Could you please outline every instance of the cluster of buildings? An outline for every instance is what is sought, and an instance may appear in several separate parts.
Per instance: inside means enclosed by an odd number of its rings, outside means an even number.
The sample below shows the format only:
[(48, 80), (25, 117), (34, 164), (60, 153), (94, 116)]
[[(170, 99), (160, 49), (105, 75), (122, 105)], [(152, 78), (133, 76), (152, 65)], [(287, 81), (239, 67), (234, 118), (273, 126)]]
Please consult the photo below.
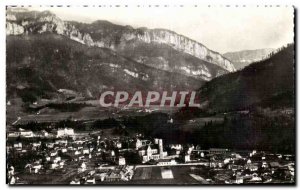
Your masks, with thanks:
[[(54, 172), (64, 174), (64, 177), (69, 176), (68, 179), (58, 179), (63, 183), (68, 183), (70, 180), (72, 184), (76, 184), (78, 178), (80, 183), (93, 183), (91, 179), (102, 181), (130, 181), (134, 173), (134, 167), (127, 165), (124, 155), (127, 152), (133, 152), (138, 156), (135, 148), (123, 148), (124, 140), (123, 142), (118, 138), (111, 139), (105, 138), (101, 138), (100, 135), (81, 135), (75, 134), (73, 129), (62, 129), (52, 130), (51, 134), (48, 133), (44, 138), (36, 138), (40, 132), (36, 132), (20, 129), (17, 131), (8, 133), (7, 150), (7, 154), (10, 155), (8, 162), (8, 170), (13, 170), (8, 173), (8, 183), (12, 184), (19, 183), (33, 183), (29, 181), (22, 181), (22, 175), (50, 175)], [(19, 162), (13, 158), (24, 158), (25, 163)], [(18, 177), (15, 174), (15, 167), (19, 169), (18, 174), (23, 174)], [(19, 139), (15, 137), (24, 137)], [(26, 160), (29, 156), (30, 160)]]
[(215, 150), (207, 155), (209, 158), (209, 163), (210, 171), (211, 175), (209, 180), (214, 183), (223, 184), (239, 184), (262, 183), (293, 183), (295, 179), (295, 158), (293, 155), (289, 155), (275, 154), (262, 151), (257, 152), (256, 150), (249, 152), (245, 151), (241, 152), (235, 152), (224, 149), (220, 149), (219, 152)]
[(102, 165), (100, 166), (95, 168), (87, 172), (84, 171), (79, 173), (71, 180), (70, 184), (74, 185), (85, 184), (96, 184), (96, 182), (109, 182), (130, 181), (132, 178), (134, 174), (134, 166), (124, 166), (126, 165), (118, 166), (114, 166)]
[[(27, 175), (48, 176), (55, 172), (62, 175), (56, 179), (52, 179), (57, 183), (66, 184), (84, 184), (107, 183), (119, 181), (131, 181), (137, 167), (154, 167), (174, 166), (187, 165), (204, 167), (207, 172), (203, 177), (208, 183), (229, 184), (254, 183), (268, 183), (293, 182), (295, 174), (294, 156), (253, 151), (231, 151), (227, 149), (213, 148), (206, 150), (202, 150), (199, 146), (195, 146), (191, 144), (170, 144), (164, 145), (163, 139), (156, 138), (152, 139), (145, 139), (140, 136), (130, 137), (101, 137), (100, 133), (79, 135), (74, 133), (74, 129), (62, 129), (52, 130), (50, 134), (45, 131), (36, 132), (20, 129), (7, 135), (8, 139), (21, 136), (27, 138), (22, 138), (18, 140), (8, 141), (7, 146), (7, 154), (9, 158), (7, 169), (7, 174), (8, 183), (12, 184), (21, 183), (36, 183), (33, 181), (22, 181), (22, 176)], [(33, 138), (39, 136), (44, 133), (44, 138)], [(19, 158), (24, 158), (20, 162)]]
[(36, 132), (31, 131), (33, 130), (27, 130), (20, 128), (19, 129), (15, 131), (11, 131), (7, 132), (7, 137), (10, 138), (16, 137), (31, 138), (37, 137), (46, 138), (50, 138), (50, 137), (54, 138), (58, 138), (62, 137), (71, 136), (75, 135), (74, 130), (75, 129), (69, 128), (64, 128), (54, 129), (50, 132), (45, 131), (47, 130), (43, 130)]

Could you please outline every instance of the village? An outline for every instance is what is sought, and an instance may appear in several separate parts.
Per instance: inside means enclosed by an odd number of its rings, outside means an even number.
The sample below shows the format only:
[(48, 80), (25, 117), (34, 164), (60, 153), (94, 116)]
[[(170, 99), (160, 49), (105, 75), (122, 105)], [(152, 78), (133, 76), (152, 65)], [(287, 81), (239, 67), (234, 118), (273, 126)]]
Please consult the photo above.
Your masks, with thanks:
[(194, 184), (237, 184), (260, 183), (293, 183), (295, 179), (295, 156), (287, 154), (276, 154), (264, 151), (248, 150), (250, 151), (236, 151), (223, 148), (211, 148), (203, 151), (199, 145), (185, 144), (165, 144), (164, 139), (143, 137), (140, 133), (132, 137), (104, 137), (101, 132), (97, 133), (89, 134), (76, 133), (73, 128), (60, 128), (48, 132), (44, 130), (36, 132), (20, 128), (17, 130), (7, 132), (7, 144), (6, 148), (8, 161), (7, 166), (7, 180), (9, 184), (78, 184), (142, 184), (155, 179), (157, 183), (167, 184), (176, 181), (183, 183), (185, 179)]

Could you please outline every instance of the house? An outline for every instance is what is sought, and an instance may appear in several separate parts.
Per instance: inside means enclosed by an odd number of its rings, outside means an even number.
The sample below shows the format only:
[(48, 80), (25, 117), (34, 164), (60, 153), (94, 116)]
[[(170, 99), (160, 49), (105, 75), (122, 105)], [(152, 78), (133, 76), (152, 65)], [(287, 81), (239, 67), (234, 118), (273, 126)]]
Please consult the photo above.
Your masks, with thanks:
[(252, 179), (249, 180), (249, 182), (261, 182), (262, 180), (262, 178), (258, 176), (258, 174), (257, 173), (253, 173), (252, 175)]
[(47, 148), (54, 148), (54, 143), (48, 143), (46, 144)]
[(34, 147), (38, 147), (41, 146), (41, 142), (36, 142), (32, 143), (33, 148)]
[(78, 172), (82, 172), (86, 171), (87, 167), (85, 163), (83, 161), (82, 163), (78, 169)]
[(124, 157), (119, 157), (118, 161), (118, 165), (126, 165), (126, 161)]
[(20, 129), (20, 136), (22, 137), (29, 138), (34, 137), (34, 135), (32, 131), (30, 130), (25, 130), (20, 128), (19, 131)]
[(86, 184), (95, 184), (95, 177), (90, 176), (88, 177), (87, 177), (85, 185)]
[(117, 142), (116, 145), (117, 148), (120, 149), (122, 148), (122, 143), (121, 142)]
[(150, 145), (149, 145), (146, 147), (141, 148), (138, 152), (140, 156), (148, 155), (146, 154), (149, 152), (152, 154), (157, 154), (158, 153), (158, 149), (153, 146), (152, 145), (152, 149)]
[(91, 151), (87, 148), (84, 148), (82, 151), (83, 154), (89, 154), (90, 152)]
[(20, 142), (15, 142), (13, 145), (14, 148), (18, 150), (22, 150), (22, 143)]
[(47, 131), (43, 130), (42, 129), (41, 133), (43, 137), (48, 137), (49, 133)]
[(15, 184), (16, 182), (16, 178), (14, 176), (10, 176), (9, 178), (8, 176), (8, 183), (11, 184)]
[(75, 150), (75, 146), (74, 148), (73, 146), (69, 144), (68, 146), (67, 144), (67, 149), (70, 150)]
[(74, 155), (78, 155), (82, 154), (82, 152), (78, 150), (76, 150), (75, 152), (74, 150)]
[(229, 158), (225, 158), (224, 160), (224, 164), (227, 164), (233, 159)]
[(177, 164), (175, 160), (173, 159), (160, 159), (159, 161), (158, 159), (158, 164), (156, 164), (162, 166), (169, 165), (173, 165)]
[(65, 153), (69, 150), (66, 148), (62, 148), (61, 151), (63, 153)]
[(280, 166), (281, 165), (277, 162), (270, 162), (269, 164), (271, 168), (279, 168)]
[(182, 145), (180, 144), (170, 144), (169, 147), (171, 149), (179, 150), (179, 151), (183, 149)]
[(77, 148), (75, 149), (80, 150), (84, 148), (82, 144), (78, 144), (74, 145), (74, 148)]
[(57, 138), (67, 136), (73, 136), (74, 134), (74, 129), (70, 128), (63, 128), (65, 129), (60, 128), (56, 130), (53, 130), (53, 133)]
[(59, 163), (57, 162), (61, 161), (61, 157), (58, 156), (54, 158), (53, 163)]
[(80, 179), (76, 178), (69, 183), (72, 185), (80, 185)]
[(89, 172), (88, 175), (93, 176), (96, 172), (97, 171), (93, 170)]
[(45, 156), (46, 161), (50, 161), (51, 159), (51, 157), (47, 155), (46, 158)]
[(209, 154), (224, 154), (228, 152), (229, 150), (228, 149), (216, 148), (210, 148), (209, 150)]
[(49, 133), (47, 131), (43, 130), (41, 131), (39, 131), (34, 134), (38, 137), (48, 137)]
[(194, 145), (188, 145), (187, 149), (187, 153), (190, 154), (191, 154), (194, 149)]
[(136, 150), (137, 150), (142, 147), (142, 143), (140, 139), (137, 139), (135, 143), (135, 146)]
[(262, 164), (262, 166), (260, 167), (264, 168), (268, 168), (268, 165), (266, 161), (263, 161)]
[(34, 164), (32, 168), (34, 169), (34, 173), (38, 173), (42, 168), (43, 166), (40, 164)]
[(214, 161), (210, 161), (209, 167), (210, 166), (212, 168), (218, 168), (216, 167), (222, 168), (224, 166), (224, 162), (220, 160), (216, 160)]
[(216, 184), (224, 184), (226, 182), (230, 181), (231, 177), (229, 174), (223, 173), (217, 173), (214, 177), (214, 182), (215, 180)]
[(228, 164), (227, 167), (227, 169), (234, 171), (238, 170), (242, 170), (243, 168), (243, 166), (234, 164)]
[(115, 154), (114, 150), (111, 150), (110, 152), (110, 156), (113, 157), (115, 156)]
[(98, 178), (96, 179), (102, 181), (100, 182), (104, 181), (107, 175), (107, 173), (99, 173), (101, 174), (97, 174), (96, 173), (95, 178)]
[(11, 165), (8, 169), (8, 176), (13, 176), (14, 174), (14, 167), (12, 166)]
[(186, 154), (185, 156), (184, 154), (184, 162), (190, 162), (191, 161), (190, 156), (190, 154)]
[(257, 171), (258, 170), (258, 166), (254, 164), (248, 164), (244, 167), (247, 169), (248, 169), (253, 172), (253, 171)]
[(53, 150), (50, 152), (50, 156), (53, 157), (57, 155), (57, 150)]
[(53, 163), (50, 165), (50, 169), (55, 169), (59, 167), (59, 164), (55, 163)]
[(14, 132), (8, 132), (7, 135), (9, 137), (16, 137), (20, 136), (20, 132), (12, 131)]
[(90, 147), (89, 150), (91, 153), (94, 149), (94, 147)]
[(65, 162), (64, 161), (60, 161), (58, 162), (59, 168), (63, 168), (65, 164)]
[(243, 181), (243, 176), (239, 175), (234, 175), (232, 178), (230, 183), (235, 184), (243, 184), (244, 180)]
[(55, 144), (63, 145), (67, 145), (68, 143), (68, 141), (67, 140), (59, 139), (57, 140), (55, 140)]
[(106, 176), (106, 180), (111, 182), (114, 181), (120, 181), (122, 177), (123, 176), (119, 173), (112, 172)]

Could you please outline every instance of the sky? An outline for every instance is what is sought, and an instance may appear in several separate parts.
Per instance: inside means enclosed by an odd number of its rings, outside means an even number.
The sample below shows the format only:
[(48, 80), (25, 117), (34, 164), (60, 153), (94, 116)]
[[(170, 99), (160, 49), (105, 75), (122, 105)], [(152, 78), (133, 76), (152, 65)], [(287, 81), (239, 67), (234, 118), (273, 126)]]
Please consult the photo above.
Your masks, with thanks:
[(82, 22), (90, 23), (96, 20), (106, 20), (116, 24), (125, 25), (130, 25), (134, 27), (161, 28), (172, 30), (179, 34), (186, 36), (203, 44), (212, 50), (222, 53), (245, 50), (268, 48), (278, 48), (289, 43), (293, 42), (294, 35), (293, 31), (294, 29), (293, 18), (294, 20), (293, 9), (291, 6), (272, 7), (256, 6), (237, 7), (233, 6), (229, 7), (223, 6), (190, 6), (182, 7), (144, 7), (130, 6), (112, 7), (108, 6), (104, 7), (84, 7), (80, 6), (66, 7), (33, 7), (30, 9), (39, 10), (49, 10), (64, 20), (72, 20)]

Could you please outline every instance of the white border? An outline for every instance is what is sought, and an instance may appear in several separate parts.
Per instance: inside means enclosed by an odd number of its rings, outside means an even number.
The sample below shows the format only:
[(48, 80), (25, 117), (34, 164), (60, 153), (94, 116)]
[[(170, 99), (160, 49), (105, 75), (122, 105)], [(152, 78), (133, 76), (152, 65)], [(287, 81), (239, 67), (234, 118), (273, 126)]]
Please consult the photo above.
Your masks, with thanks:
[[(78, 6), (83, 5), (87, 5), (91, 6), (96, 5), (128, 5), (133, 6), (138, 5), (158, 5), (162, 6), (166, 5), (198, 5), (202, 4), (207, 5), (224, 5), (222, 6), (231, 5), (233, 6), (238, 5), (270, 5), (274, 6), (279, 5), (284, 6), (289, 5), (293, 5), (300, 10), (300, 1), (294, 0), (250, 0), (246, 1), (236, 0), (204, 0), (200, 1), (194, 0), (153, 0), (149, 1), (143, 0), (88, 0), (45, 0), (41, 1), (27, 0), (2, 0), (0, 4), (0, 63), (1, 67), (0, 72), (0, 122), (1, 123), (0, 132), (1, 137), (0, 144), (1, 149), (0, 158), (1, 161), (0, 166), (0, 183), (1, 189), (7, 189), (12, 188), (5, 184), (6, 175), (6, 171), (5, 167), (6, 163), (5, 152), (5, 142), (6, 144), (5, 135), (6, 125), (5, 121), (6, 117), (6, 103), (5, 98), (6, 94), (5, 90), (6, 86), (5, 72), (6, 74), (5, 65), (5, 6), (8, 5), (76, 5)], [(194, 186), (190, 187), (176, 186), (159, 186), (155, 187), (127, 186), (115, 186), (111, 187), (107, 186), (96, 186), (93, 188), (110, 189), (121, 189), (139, 188), (150, 189), (154, 188), (159, 189), (184, 188), (206, 188), (208, 186)], [(214, 186), (207, 188), (214, 189), (223, 188), (251, 188), (251, 186)], [(259, 187), (254, 186), (255, 189), (276, 188), (284, 189), (289, 188), (295, 188), (297, 187), (268, 186), (270, 187), (258, 186)], [(299, 154), (297, 154), (297, 160), (296, 164), (297, 168), (296, 172), (297, 179), (296, 183), (298, 182), (299, 162)], [(45, 187), (44, 188), (53, 188), (61, 190), (65, 189), (67, 186), (61, 186)], [(41, 186), (30, 186), (28, 187), (16, 187), (19, 188), (41, 188)], [(77, 188), (82, 188), (86, 189), (91, 187), (81, 186)], [(299, 130), (296, 125), (297, 133), (297, 137), (299, 137)], [(299, 82), (297, 79), (297, 89), (299, 89)], [(297, 73), (299, 73), (299, 65), (297, 68)], [(299, 120), (299, 112), (297, 112), (297, 117)], [(300, 24), (298, 19), (296, 24)], [(297, 37), (299, 34), (299, 29), (297, 32)], [(296, 147), (299, 147), (298, 142)], [(297, 103), (297, 109), (299, 104)], [(297, 55), (299, 52), (298, 48)]]

